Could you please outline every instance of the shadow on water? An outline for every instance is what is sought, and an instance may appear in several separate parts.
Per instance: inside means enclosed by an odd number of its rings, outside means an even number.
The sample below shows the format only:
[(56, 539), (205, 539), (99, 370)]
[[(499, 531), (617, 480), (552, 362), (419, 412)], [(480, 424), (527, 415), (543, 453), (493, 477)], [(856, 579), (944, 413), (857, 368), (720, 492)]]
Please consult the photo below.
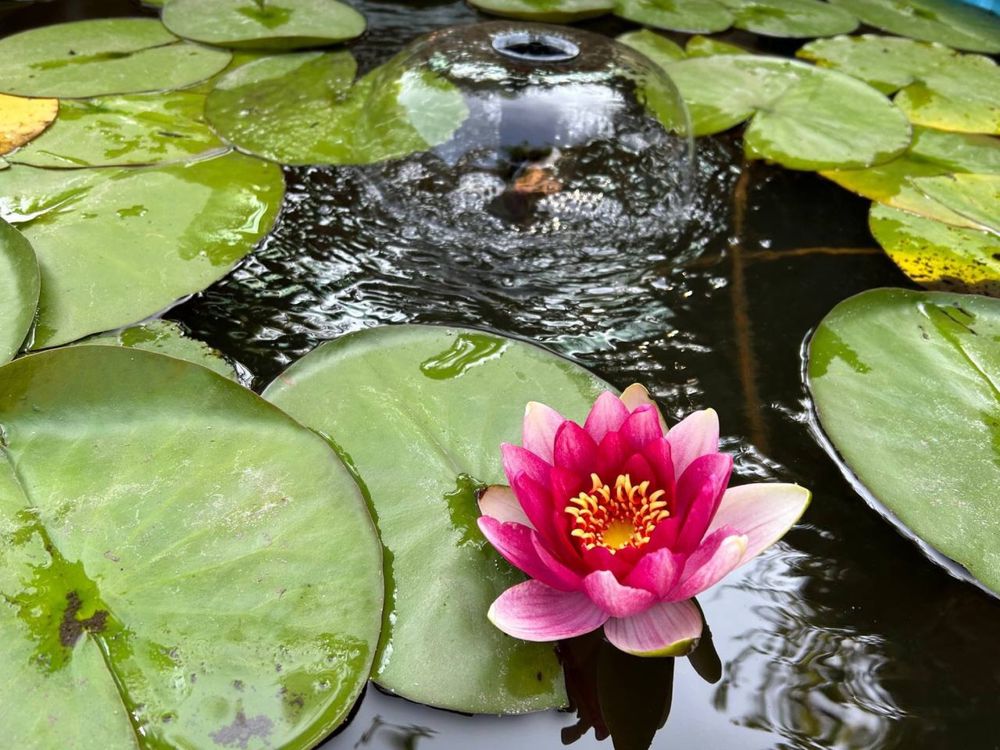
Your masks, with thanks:
[[(736, 456), (737, 483), (768, 480), (800, 482), (814, 491), (814, 501), (804, 520), (783, 542), (700, 598), (724, 669), (718, 684), (706, 683), (688, 661), (636, 664), (614, 653), (583, 660), (585, 667), (623, 675), (622, 690), (612, 695), (574, 694), (580, 718), (563, 711), (508, 718), (462, 716), (419, 706), (369, 688), (351, 723), (324, 745), (327, 750), (364, 748), (504, 750), (513, 747), (554, 750), (573, 738), (576, 750), (607, 747), (595, 734), (612, 733), (624, 707), (647, 719), (630, 727), (645, 739), (670, 707), (670, 720), (652, 739), (652, 748), (890, 750), (998, 750), (997, 714), (1000, 709), (1000, 604), (947, 575), (865, 505), (810, 435), (800, 377), (800, 346), (807, 334), (838, 301), (870, 287), (912, 285), (874, 245), (866, 225), (867, 204), (815, 175), (741, 163), (738, 133), (699, 141), (693, 224), (672, 247), (648, 247), (636, 238), (566, 247), (555, 253), (543, 243), (516, 253), (419, 242), (365, 201), (365, 187), (349, 169), (287, 169), (288, 199), (276, 232), (233, 274), (170, 313), (203, 339), (253, 369), (258, 387), (323, 340), (376, 324), (412, 322), (485, 326), (545, 343), (622, 387), (636, 380), (647, 384), (672, 418), (711, 405), (722, 415), (725, 448)], [(478, 17), (463, 2), (386, 2), (355, 3), (370, 15), (372, 31), (353, 48), (366, 69), (388, 58), (410, 37), (438, 26), (468, 22)], [(4, 32), (65, 18), (135, 12), (131, 2), (62, 2), (40, 4), (10, 18)], [(571, 647), (570, 658), (602, 645), (593, 639)], [(588, 23), (590, 30), (622, 31), (619, 21)]]

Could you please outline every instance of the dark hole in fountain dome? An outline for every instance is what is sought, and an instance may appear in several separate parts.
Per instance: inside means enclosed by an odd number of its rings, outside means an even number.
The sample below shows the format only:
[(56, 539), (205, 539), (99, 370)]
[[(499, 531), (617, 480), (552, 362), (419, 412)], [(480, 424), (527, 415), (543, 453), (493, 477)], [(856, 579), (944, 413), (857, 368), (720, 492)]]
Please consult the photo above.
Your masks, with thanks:
[[(495, 22), (444, 29), (414, 41), (385, 68), (374, 92), (394, 91), (411, 125), (427, 145), (411, 155), (359, 168), (369, 199), (406, 239), (424, 239), (440, 244), (509, 249), (544, 245), (547, 251), (582, 243), (621, 247), (639, 245), (664, 250), (679, 246), (690, 200), (694, 153), (689, 117), (676, 88), (664, 72), (640, 54), (608, 38), (577, 29), (525, 23)], [(374, 134), (379, 123), (365, 123)], [(435, 103), (427, 105), (429, 91)]]

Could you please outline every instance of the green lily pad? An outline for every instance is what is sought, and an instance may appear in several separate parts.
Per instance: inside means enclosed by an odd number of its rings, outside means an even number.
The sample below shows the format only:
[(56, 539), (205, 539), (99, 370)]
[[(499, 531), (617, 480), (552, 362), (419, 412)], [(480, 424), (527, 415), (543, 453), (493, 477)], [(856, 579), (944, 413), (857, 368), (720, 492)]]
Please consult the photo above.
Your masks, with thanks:
[(355, 38), (364, 33), (366, 26), (365, 17), (349, 5), (333, 0), (170, 0), (165, 4), (162, 15), (163, 23), (174, 34), (194, 41), (233, 48), (288, 49), (332, 44)]
[(640, 52), (661, 65), (668, 61), (684, 59), (687, 55), (684, 49), (674, 42), (662, 35), (646, 29), (628, 32), (617, 37), (615, 40)]
[(357, 64), (349, 52), (331, 53), (302, 53), (269, 57), (247, 64), (222, 79), (206, 101), (206, 117), (220, 135), (239, 149), (285, 164), (367, 164), (418, 152), (446, 141), (468, 116), (468, 108), (458, 88), (426, 70), (404, 70), (394, 61), (376, 69), (352, 85)]
[(41, 167), (63, 168), (140, 165), (181, 161), (212, 151), (226, 148), (203, 119), (205, 96), (183, 91), (157, 94), (114, 96), (84, 100), (63, 102), (56, 122), (40, 136), (10, 156), (12, 162)]
[(882, 289), (867, 291), (840, 304), (821, 322), (809, 346), (808, 381), (822, 428), (854, 476), (890, 518), (942, 556), (958, 563), (987, 589), (1000, 594), (1000, 497), (995, 490), (1000, 484), (1000, 390), (1000, 301), (979, 296)]
[(468, 0), (473, 7), (491, 14), (509, 18), (551, 23), (565, 23), (600, 16), (610, 12), (615, 8), (616, 0)]
[(694, 35), (689, 39), (685, 45), (684, 51), (688, 57), (698, 57), (718, 55), (743, 55), (748, 54), (748, 50), (742, 47), (709, 37), (698, 35)]
[(17, 165), (0, 173), (0, 216), (18, 226), (34, 248), (42, 272), (42, 290), (34, 346), (38, 348), (62, 344), (92, 333), (118, 328), (156, 313), (221, 278), (271, 229), (283, 197), (283, 178), (279, 167), (241, 154), (230, 154), (207, 160), (141, 169), (46, 170)]
[(477, 487), (504, 481), (499, 448), (502, 442), (519, 442), (525, 404), (533, 399), (549, 403), (570, 418), (583, 419), (590, 404), (608, 386), (578, 366), (529, 344), (475, 331), (418, 326), (392, 326), (352, 334), (326, 344), (293, 365), (265, 390), (265, 397), (338, 443), (342, 457), (356, 471), (367, 490), (386, 553), (387, 584), (391, 593), (374, 678), (387, 689), (421, 703), (467, 712), (514, 713), (562, 706), (566, 700), (560, 668), (550, 644), (527, 643), (506, 636), (490, 624), (485, 615), (494, 598), (521, 578), (519, 573), (503, 563), (478, 530)]
[(894, 101), (913, 123), (934, 128), (964, 132), (1000, 134), (1000, 68), (990, 59), (980, 55), (963, 55), (937, 44), (872, 35), (816, 41), (804, 46), (796, 55), (825, 67), (833, 68), (862, 79), (885, 93), (899, 92)]
[(356, 484), (323, 440), (240, 385), (199, 366), (146, 351), (104, 346), (78, 346), (27, 356), (0, 369), (0, 603), (0, 636), (4, 644), (0, 688), (4, 704), (22, 707), (5, 719), (4, 741), (15, 747), (132, 749), (142, 747), (254, 747), (311, 748), (343, 721), (367, 681), (379, 630), (383, 591), (378, 540)]
[(182, 42), (154, 19), (117, 18), (82, 21), (40, 27), (0, 39), (0, 67), (4, 72), (0, 82), (0, 90), (5, 93), (36, 97), (78, 98), (182, 88), (210, 77), (225, 68), (230, 61), (231, 53)]
[(910, 149), (900, 157), (880, 165), (862, 170), (840, 170), (822, 171), (822, 175), (853, 192), (886, 205), (957, 226), (978, 229), (980, 225), (952, 210), (942, 203), (928, 197), (914, 185), (914, 180), (960, 172), (980, 172), (1000, 174), (1000, 142), (991, 137), (941, 132), (918, 127), (914, 129), (914, 139)]
[(750, 118), (744, 139), (747, 158), (764, 158), (794, 169), (828, 169), (833, 167), (868, 166), (886, 161), (906, 149), (912, 136), (906, 117), (878, 92), (853, 77), (790, 60), (750, 55), (722, 55), (662, 63), (681, 93), (690, 111), (696, 136), (722, 132)]
[(20, 232), (0, 219), (0, 364), (11, 360), (21, 348), (33, 324), (39, 296), (40, 282), (38, 263), (31, 245)]
[(734, 27), (763, 35), (777, 37), (805, 37), (828, 36), (852, 32), (858, 25), (858, 20), (851, 14), (842, 9), (817, 0), (721, 0), (732, 11)]
[(919, 284), (934, 289), (945, 289), (985, 294), (1000, 297), (1000, 238), (986, 231), (960, 226), (878, 204), (873, 204), (868, 222), (873, 236), (904, 273)]
[(693, 33), (711, 33), (725, 30), (731, 26), (734, 20), (733, 15), (723, 4), (714, 0), (619, 0), (615, 10), (616, 15), (631, 21), (655, 28)]
[(1000, 235), (1000, 174), (955, 174), (945, 176), (914, 178), (912, 184), (925, 195), (973, 222), (980, 227), (996, 235)]
[(960, 49), (992, 53), (1000, 52), (1000, 19), (986, 11), (948, 0), (829, 0), (832, 4), (848, 11), (865, 23), (893, 34), (931, 42), (936, 42)]
[(171, 321), (157, 319), (145, 323), (89, 338), (82, 341), (76, 345), (91, 345), (114, 346), (149, 351), (180, 359), (200, 365), (234, 381), (240, 382), (240, 376), (234, 365), (226, 359), (222, 353), (199, 340), (189, 337), (181, 326)]

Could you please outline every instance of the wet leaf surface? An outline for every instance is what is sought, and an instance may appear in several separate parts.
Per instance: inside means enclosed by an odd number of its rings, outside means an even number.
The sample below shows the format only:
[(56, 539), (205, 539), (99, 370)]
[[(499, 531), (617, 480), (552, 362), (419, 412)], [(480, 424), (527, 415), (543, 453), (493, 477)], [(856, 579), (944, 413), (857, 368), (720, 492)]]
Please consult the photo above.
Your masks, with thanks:
[(956, 174), (937, 177), (922, 177), (913, 179), (912, 183), (920, 192), (974, 223), (979, 227), (1000, 236), (1000, 174)]
[(56, 119), (59, 109), (59, 101), (54, 99), (31, 99), (0, 94), (0, 154), (6, 154), (37, 137)]
[(747, 157), (768, 159), (794, 169), (828, 169), (835, 166), (866, 166), (886, 161), (904, 150), (910, 144), (910, 128), (903, 114), (874, 89), (847, 75), (788, 60), (754, 55), (719, 55), (672, 62), (659, 60), (678, 87), (691, 113), (696, 135), (708, 135), (724, 131), (750, 119), (744, 138)]
[(894, 101), (914, 124), (946, 130), (976, 133), (1000, 134), (1000, 68), (990, 59), (981, 55), (960, 54), (944, 46), (910, 40), (871, 35), (814, 41), (802, 48), (796, 55), (825, 67), (836, 69), (862, 79), (885, 93), (899, 92)]
[(62, 103), (58, 119), (46, 132), (11, 156), (12, 162), (41, 167), (65, 168), (140, 165), (180, 161), (226, 147), (204, 121), (204, 95), (181, 91), (158, 94), (113, 96), (84, 100), (68, 100)]
[(947, 0), (829, 0), (832, 4), (848, 11), (867, 24), (891, 33), (920, 40), (939, 43), (964, 50), (995, 53), (1000, 52), (1000, 19), (988, 12), (968, 5)]
[(846, 11), (816, 0), (693, 0), (621, 0), (615, 11), (616, 15), (641, 24), (659, 29), (692, 33), (711, 33), (725, 30), (732, 26), (762, 35), (778, 37), (805, 37), (826, 36), (850, 32), (858, 25), (857, 19)]
[(551, 23), (565, 23), (603, 15), (612, 11), (615, 6), (615, 0), (468, 0), (472, 6), (485, 12), (509, 18)]
[(117, 18), (81, 21), (36, 28), (0, 39), (0, 68), (5, 72), (0, 81), (0, 92), (35, 97), (78, 98), (181, 88), (210, 77), (225, 68), (232, 56), (228, 52), (182, 42), (155, 19), (139, 18)]
[(655, 28), (704, 34), (722, 31), (730, 27), (734, 20), (733, 15), (725, 5), (715, 0), (620, 0), (615, 11), (616, 15), (631, 21)]
[(850, 470), (890, 519), (938, 553), (960, 564), (987, 589), (1000, 594), (1000, 498), (995, 491), (1000, 479), (1000, 301), (979, 296), (880, 289), (862, 293), (839, 304), (821, 323), (810, 344), (808, 379), (822, 428)]
[(18, 165), (0, 173), (0, 215), (19, 227), (34, 248), (42, 271), (42, 291), (34, 346), (38, 348), (65, 343), (95, 332), (113, 329), (151, 315), (223, 277), (270, 230), (283, 198), (283, 179), (279, 167), (238, 153), (197, 162), (135, 170), (119, 169), (44, 170)]
[(333, 0), (270, 0), (264, 3), (253, 0), (171, 0), (165, 4), (162, 16), (164, 25), (178, 36), (202, 43), (237, 48), (270, 49), (291, 49), (332, 44), (356, 38), (365, 32), (365, 17), (349, 5)]
[(231, 380), (240, 382), (240, 376), (235, 367), (217, 350), (210, 347), (202, 341), (189, 337), (181, 326), (171, 321), (163, 320), (154, 320), (139, 325), (85, 339), (79, 345), (95, 346), (103, 345), (145, 350), (184, 360), (207, 368)]
[(265, 397), (337, 443), (344, 461), (358, 473), (369, 497), (386, 552), (387, 612), (374, 678), (387, 689), (414, 701), (465, 712), (518, 713), (563, 705), (566, 701), (561, 671), (550, 644), (531, 644), (505, 636), (485, 618), (490, 604), (506, 588), (521, 580), (521, 575), (499, 557), (478, 530), (477, 487), (504, 482), (499, 449), (501, 442), (519, 442), (525, 403), (538, 399), (579, 420), (606, 385), (575, 364), (526, 343), (465, 329), (394, 325), (347, 335), (322, 346), (293, 365), (264, 391)]
[(874, 203), (870, 215), (870, 227), (874, 237), (892, 259), (911, 279), (929, 288), (979, 293), (1000, 297), (1000, 237), (986, 231), (952, 224)]
[(0, 364), (11, 360), (24, 343), (34, 320), (39, 296), (40, 279), (37, 260), (29, 242), (13, 227), (0, 219)]
[(312, 52), (269, 57), (245, 65), (223, 78), (206, 100), (206, 117), (221, 136), (242, 150), (286, 164), (365, 164), (403, 156), (446, 141), (468, 116), (468, 109), (461, 94), (453, 85), (425, 71), (407, 70), (393, 61), (354, 82), (357, 64), (348, 52), (325, 54)]
[(0, 460), (0, 629), (5, 646), (0, 693), (5, 704), (23, 708), (6, 717), (5, 740), (17, 747), (175, 748), (312, 747), (343, 720), (365, 684), (379, 629), (382, 592), (378, 541), (356, 484), (324, 441), (246, 389), (202, 367), (149, 352), (108, 346), (77, 346), (26, 357), (0, 368), (0, 420), (5, 428)]

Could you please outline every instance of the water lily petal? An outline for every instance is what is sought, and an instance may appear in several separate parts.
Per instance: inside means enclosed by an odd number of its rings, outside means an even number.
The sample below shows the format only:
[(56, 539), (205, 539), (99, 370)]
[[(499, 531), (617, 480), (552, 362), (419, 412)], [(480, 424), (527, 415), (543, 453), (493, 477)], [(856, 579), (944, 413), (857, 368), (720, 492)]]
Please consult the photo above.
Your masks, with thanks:
[(682, 656), (692, 651), (700, 638), (703, 625), (700, 612), (692, 600), (674, 602), (660, 602), (641, 613), (628, 618), (611, 618), (605, 625), (605, 635), (612, 644), (621, 650), (637, 656)]
[(628, 617), (646, 610), (657, 601), (657, 597), (651, 592), (644, 589), (630, 587), (620, 583), (612, 572), (605, 570), (600, 570), (589, 574), (583, 580), (583, 590), (596, 605), (613, 617)]
[(518, 501), (531, 524), (545, 539), (558, 539), (557, 529), (553, 523), (552, 502), (547, 487), (536, 482), (526, 474), (522, 473), (513, 478), (511, 487)]
[(538, 581), (529, 580), (505, 591), (491, 606), (487, 614), (488, 619), (502, 631), (516, 638), (532, 641), (552, 641), (578, 636), (592, 631), (604, 624), (608, 616), (582, 592), (565, 592), (554, 589)]
[(529, 402), (526, 407), (523, 422), (522, 441), (523, 447), (551, 464), (553, 460), (553, 447), (557, 430), (566, 420), (561, 414), (547, 405), (536, 402)]
[(675, 478), (670, 443), (664, 438), (659, 438), (644, 446), (642, 453), (653, 469), (657, 488), (664, 489), (669, 497), (674, 497)]
[(548, 548), (540, 536), (536, 534), (532, 540), (535, 546), (535, 550), (541, 562), (558, 583), (552, 583), (553, 587), (568, 590), (576, 591), (582, 589), (582, 575), (573, 570), (570, 565), (574, 563), (582, 568), (582, 562), (577, 555), (566, 562), (556, 557)]
[(687, 599), (695, 596), (718, 582), (739, 565), (748, 544), (747, 537), (739, 534), (730, 527), (722, 527), (707, 538), (697, 550), (688, 558), (679, 582), (674, 590), (670, 592), (667, 598), (672, 601)]
[(732, 527), (748, 538), (747, 548), (739, 564), (744, 564), (782, 537), (800, 518), (810, 503), (811, 493), (806, 489), (796, 484), (752, 484), (728, 489), (723, 496), (718, 510), (708, 530), (709, 534), (724, 526)]
[(631, 452), (631, 448), (628, 442), (620, 432), (609, 432), (602, 440), (599, 445), (595, 471), (600, 477), (616, 477), (620, 468), (624, 463)]
[(531, 577), (555, 588), (566, 591), (580, 590), (580, 578), (571, 574), (568, 578), (563, 576), (564, 570), (562, 566), (555, 570), (551, 569), (542, 561), (537, 552), (535, 541), (538, 535), (534, 530), (516, 523), (501, 523), (487, 516), (481, 516), (478, 520), (479, 528), (490, 543), (507, 561)]
[(620, 401), (625, 405), (629, 412), (635, 411), (639, 406), (646, 405), (650, 405), (655, 406), (655, 403), (650, 396), (648, 390), (642, 385), (638, 383), (633, 383), (624, 390), (620, 397)]
[(663, 599), (677, 584), (683, 571), (687, 556), (667, 549), (660, 549), (643, 556), (624, 580), (625, 585), (635, 588), (640, 588), (651, 592), (659, 599)]
[(670, 443), (674, 466), (674, 475), (679, 478), (692, 462), (701, 456), (718, 452), (719, 430), (718, 414), (712, 409), (706, 409), (689, 415), (668, 431), (666, 437)]
[(695, 459), (677, 481), (675, 500), (678, 514), (682, 519), (674, 549), (680, 551), (694, 550), (703, 539), (707, 530), (717, 511), (732, 471), (732, 458), (725, 454), (715, 453), (701, 456)]
[(641, 405), (634, 411), (630, 415), (621, 428), (620, 432), (632, 447), (633, 451), (641, 451), (645, 445), (663, 436), (658, 413), (654, 405)]
[(502, 461), (505, 474), (511, 486), (514, 487), (514, 478), (520, 474), (525, 474), (537, 483), (548, 486), (552, 466), (535, 454), (519, 446), (505, 443), (501, 446)]
[(503, 523), (517, 523), (534, 528), (533, 525), (525, 513), (512, 489), (505, 485), (490, 485), (481, 495), (478, 502), (481, 514), (492, 518)]
[(620, 399), (611, 392), (605, 392), (596, 400), (585, 421), (584, 428), (596, 443), (600, 442), (608, 432), (618, 431), (629, 415), (630, 411)]
[(566, 421), (561, 425), (556, 434), (554, 448), (554, 465), (588, 478), (595, 468), (597, 455), (597, 444), (584, 429), (574, 422)]

